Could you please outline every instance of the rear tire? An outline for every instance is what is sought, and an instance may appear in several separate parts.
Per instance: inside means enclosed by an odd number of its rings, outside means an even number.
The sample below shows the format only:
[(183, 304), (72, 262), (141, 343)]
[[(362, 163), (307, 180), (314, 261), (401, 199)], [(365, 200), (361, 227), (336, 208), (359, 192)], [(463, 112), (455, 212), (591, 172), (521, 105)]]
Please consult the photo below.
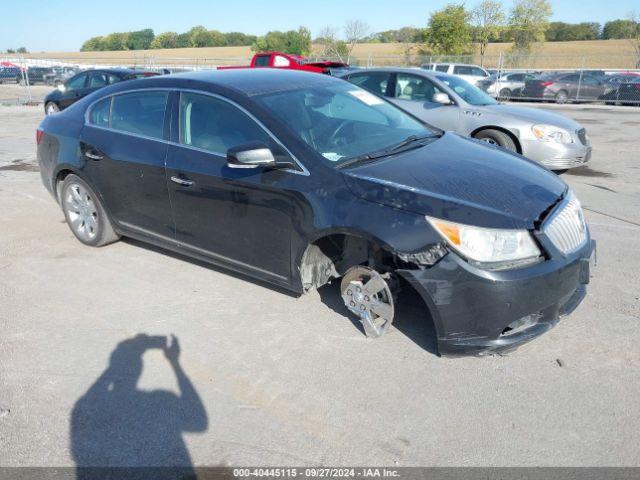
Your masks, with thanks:
[(557, 104), (566, 104), (568, 101), (568, 95), (566, 91), (562, 90), (558, 92), (557, 92), (555, 96), (555, 100)]
[(60, 108), (59, 107), (55, 102), (48, 102), (45, 106), (45, 111), (46, 115), (49, 115), (60, 112)]
[(499, 94), (499, 98), (502, 99), (511, 99), (512, 93), (510, 89), (508, 88), (504, 88), (500, 90)]
[(62, 208), (69, 228), (79, 241), (88, 246), (99, 247), (117, 241), (120, 237), (114, 230), (111, 222), (98, 197), (88, 183), (73, 174), (69, 174), (62, 183), (60, 196)]
[(496, 145), (512, 151), (517, 152), (517, 147), (513, 139), (507, 134), (499, 130), (491, 129), (485, 129), (475, 134), (474, 138), (484, 141), (492, 145)]

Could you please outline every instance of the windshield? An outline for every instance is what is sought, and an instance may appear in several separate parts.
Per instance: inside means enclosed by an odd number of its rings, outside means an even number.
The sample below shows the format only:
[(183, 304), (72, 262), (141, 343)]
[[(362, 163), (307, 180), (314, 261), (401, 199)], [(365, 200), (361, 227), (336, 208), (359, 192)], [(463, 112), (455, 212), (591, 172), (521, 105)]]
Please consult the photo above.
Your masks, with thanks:
[(354, 158), (394, 147), (409, 137), (435, 136), (434, 132), (396, 107), (367, 91), (346, 82), (336, 84), (317, 86), (264, 95), (256, 99), (291, 129), (296, 135), (327, 160), (337, 165)]
[(481, 90), (462, 79), (458, 77), (450, 75), (439, 75), (437, 78), (444, 83), (469, 104), (478, 106), (487, 105), (493, 105), (498, 104), (498, 102)]

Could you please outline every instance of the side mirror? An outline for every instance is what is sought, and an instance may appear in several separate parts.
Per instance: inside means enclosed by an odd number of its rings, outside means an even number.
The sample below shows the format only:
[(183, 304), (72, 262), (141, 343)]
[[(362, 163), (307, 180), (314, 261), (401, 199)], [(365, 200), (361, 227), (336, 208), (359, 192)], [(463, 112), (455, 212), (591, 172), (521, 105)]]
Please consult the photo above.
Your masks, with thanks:
[(261, 142), (250, 142), (250, 143), (239, 145), (228, 149), (227, 154), (227, 163), (230, 168), (246, 168), (269, 167), (273, 167), (277, 165), (274, 155), (267, 145)]
[(65, 85), (61, 83), (61, 84), (58, 85), (57, 88), (59, 91), (64, 93), (66, 90), (66, 89)]
[(438, 103), (444, 105), (450, 105), (452, 102), (448, 94), (443, 92), (438, 92), (433, 95), (432, 99), (433, 103)]

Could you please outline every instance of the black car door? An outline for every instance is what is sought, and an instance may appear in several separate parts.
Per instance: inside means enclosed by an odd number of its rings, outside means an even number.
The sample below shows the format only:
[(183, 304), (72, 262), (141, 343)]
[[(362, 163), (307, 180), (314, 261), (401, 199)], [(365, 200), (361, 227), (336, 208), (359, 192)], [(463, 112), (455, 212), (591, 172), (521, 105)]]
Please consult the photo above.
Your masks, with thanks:
[(87, 73), (81, 73), (74, 76), (64, 83), (64, 90), (59, 102), (62, 110), (86, 95), (88, 93), (87, 86), (89, 74)]
[(165, 174), (165, 161), (168, 145), (168, 120), (165, 126), (165, 115), (169, 92), (161, 90), (145, 90), (118, 94), (102, 99), (90, 108), (87, 123), (81, 132), (81, 153), (85, 159), (84, 173), (101, 194), (108, 212), (113, 220), (120, 226), (144, 235), (160, 236), (172, 241), (175, 233)]
[(220, 97), (181, 91), (179, 100), (173, 108), (179, 112), (172, 117), (172, 142), (167, 153), (167, 176), (176, 225), (176, 238), (184, 247), (213, 260), (253, 275), (286, 285), (291, 275), (291, 255), (292, 211), (295, 200), (294, 185), (304, 177), (295, 170), (270, 170), (262, 168), (230, 168), (226, 161), (226, 151), (231, 147), (254, 141), (264, 142), (275, 151), (287, 155), (258, 122), (238, 106)]

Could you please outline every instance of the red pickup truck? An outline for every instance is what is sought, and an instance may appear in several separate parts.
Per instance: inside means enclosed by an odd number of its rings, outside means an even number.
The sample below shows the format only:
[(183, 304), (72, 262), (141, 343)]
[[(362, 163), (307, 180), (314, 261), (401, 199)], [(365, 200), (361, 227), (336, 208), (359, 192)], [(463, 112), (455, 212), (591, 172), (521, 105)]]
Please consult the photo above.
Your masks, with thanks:
[(226, 66), (216, 67), (220, 69), (251, 68), (277, 68), (301, 70), (319, 73), (330, 73), (330, 69), (335, 68), (346, 68), (350, 65), (342, 62), (324, 61), (313, 61), (305, 57), (297, 55), (287, 54), (280, 52), (262, 52), (254, 55), (249, 66)]

